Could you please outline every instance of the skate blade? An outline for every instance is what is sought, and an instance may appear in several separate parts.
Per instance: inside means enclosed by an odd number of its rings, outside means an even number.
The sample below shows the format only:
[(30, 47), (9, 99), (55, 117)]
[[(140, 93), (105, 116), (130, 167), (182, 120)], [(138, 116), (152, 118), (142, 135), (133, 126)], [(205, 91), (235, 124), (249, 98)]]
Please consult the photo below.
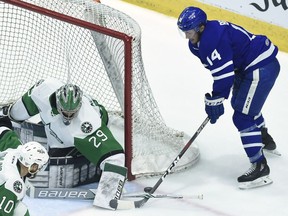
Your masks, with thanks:
[(253, 180), (255, 181), (244, 182), (240, 182), (238, 186), (239, 188), (240, 189), (244, 189), (242, 190), (248, 189), (260, 187), (268, 185), (273, 183), (273, 180), (268, 177), (270, 176), (265, 176), (260, 178)]
[(281, 156), (281, 154), (277, 149), (271, 150), (264, 149), (264, 152), (270, 154), (274, 155)]

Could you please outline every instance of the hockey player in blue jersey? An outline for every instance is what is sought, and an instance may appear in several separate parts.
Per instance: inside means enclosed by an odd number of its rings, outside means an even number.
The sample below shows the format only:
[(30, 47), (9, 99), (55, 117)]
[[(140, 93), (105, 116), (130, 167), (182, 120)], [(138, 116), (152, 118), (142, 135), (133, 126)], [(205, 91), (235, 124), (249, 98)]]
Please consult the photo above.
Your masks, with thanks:
[(212, 93), (205, 94), (205, 110), (209, 117), (212, 124), (216, 123), (217, 119), (224, 113), (223, 101), (228, 98), (232, 88), (231, 104), (234, 111), (233, 118), (233, 122), (239, 132), (242, 143), (246, 153), (251, 163), (250, 169), (238, 178), (239, 188), (243, 189), (262, 186), (273, 182), (269, 177), (270, 171), (267, 161), (263, 153), (263, 147), (269, 150), (276, 150), (276, 145), (273, 139), (267, 132), (261, 111), (266, 99), (276, 80), (280, 70), (280, 66), (276, 56), (279, 49), (265, 36), (252, 34), (239, 26), (228, 22), (215, 20), (207, 20), (207, 16), (205, 12), (199, 8), (193, 7), (187, 7), (179, 16), (177, 24), (179, 29), (185, 36), (189, 40), (188, 45), (191, 52), (199, 58), (204, 67), (210, 70), (213, 80)]

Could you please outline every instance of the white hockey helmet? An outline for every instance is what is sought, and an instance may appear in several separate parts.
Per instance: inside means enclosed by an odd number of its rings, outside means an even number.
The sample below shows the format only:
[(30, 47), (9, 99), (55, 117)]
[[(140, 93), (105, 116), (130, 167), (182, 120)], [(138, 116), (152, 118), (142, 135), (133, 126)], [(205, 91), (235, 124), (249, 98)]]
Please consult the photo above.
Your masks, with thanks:
[[(40, 143), (33, 141), (31, 141), (19, 146), (19, 150), (20, 155), (19, 156), (19, 160), (24, 166), (28, 167), (28, 171), (30, 174), (34, 174), (36, 173), (42, 168), (46, 165), (49, 159), (49, 156), (46, 149)], [(37, 164), (38, 165), (38, 169), (36, 171), (32, 172), (31, 171), (31, 167), (33, 164)]]

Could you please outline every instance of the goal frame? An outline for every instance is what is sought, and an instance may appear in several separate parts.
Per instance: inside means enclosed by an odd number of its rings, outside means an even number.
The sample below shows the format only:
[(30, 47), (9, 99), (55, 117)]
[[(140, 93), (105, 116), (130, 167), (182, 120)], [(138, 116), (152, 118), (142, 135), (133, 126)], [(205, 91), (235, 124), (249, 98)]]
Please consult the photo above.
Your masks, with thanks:
[(5, 3), (20, 7), (37, 13), (69, 23), (75, 25), (113, 37), (123, 41), (124, 45), (124, 60), (125, 58), (124, 67), (124, 76), (125, 80), (124, 87), (124, 135), (125, 159), (125, 166), (127, 167), (128, 171), (127, 177), (130, 181), (135, 179), (135, 176), (131, 173), (132, 153), (132, 98), (131, 94), (132, 88), (132, 43), (133, 37), (123, 33), (111, 29), (105, 28), (99, 25), (91, 23), (72, 17), (63, 14), (44, 8), (23, 1), (17, 0), (0, 0)]

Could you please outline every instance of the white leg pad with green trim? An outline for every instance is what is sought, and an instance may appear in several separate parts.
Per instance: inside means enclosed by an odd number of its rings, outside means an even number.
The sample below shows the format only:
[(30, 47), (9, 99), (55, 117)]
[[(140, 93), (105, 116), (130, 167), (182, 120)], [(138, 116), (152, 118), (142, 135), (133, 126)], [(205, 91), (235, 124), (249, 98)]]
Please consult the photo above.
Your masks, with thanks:
[(93, 205), (104, 208), (114, 210), (116, 209), (112, 208), (111, 208), (109, 204), (111, 199), (120, 199), (125, 181), (127, 173), (127, 169), (128, 168), (108, 163), (105, 163), (101, 178), (98, 186), (96, 195), (94, 199)]

